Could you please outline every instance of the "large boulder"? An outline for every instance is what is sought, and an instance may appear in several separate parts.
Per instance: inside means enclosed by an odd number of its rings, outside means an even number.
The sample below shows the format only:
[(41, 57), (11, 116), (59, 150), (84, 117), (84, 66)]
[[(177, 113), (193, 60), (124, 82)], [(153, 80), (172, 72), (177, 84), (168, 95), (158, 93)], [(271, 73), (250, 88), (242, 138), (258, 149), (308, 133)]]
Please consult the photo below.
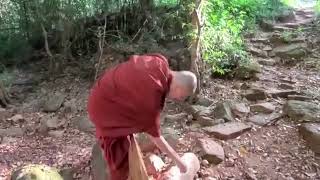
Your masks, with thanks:
[(259, 88), (252, 88), (247, 90), (246, 90), (243, 95), (247, 100), (252, 101), (262, 100), (266, 99), (268, 95), (266, 91), (266, 90)]
[(212, 140), (208, 138), (200, 138), (202, 139), (198, 139), (197, 145), (200, 150), (200, 152), (199, 153), (202, 158), (207, 160), (209, 163), (218, 164), (224, 160), (225, 156), (223, 147), (219, 144)]
[(54, 180), (63, 180), (62, 176), (59, 174), (59, 170), (55, 168), (44, 165), (30, 164), (25, 166), (17, 168), (18, 169), (14, 170), (11, 176), (11, 180), (49, 180), (47, 179)]
[(250, 60), (249, 62), (240, 64), (239, 67), (236, 68), (235, 73), (235, 77), (238, 79), (248, 79), (253, 78), (257, 75), (256, 74), (261, 72), (261, 66), (258, 62), (254, 60)]
[(320, 154), (320, 124), (318, 123), (305, 123), (300, 126), (299, 131), (302, 136), (306, 141), (308, 145), (315, 153)]
[(295, 100), (290, 100), (284, 105), (283, 110), (283, 112), (287, 115), (293, 120), (298, 121), (307, 121), (320, 122), (320, 105), (312, 102), (308, 102)]
[(231, 109), (232, 102), (230, 101), (225, 101), (227, 102), (222, 102), (217, 104), (216, 108), (214, 110), (214, 117), (218, 119), (224, 119), (226, 121), (234, 121), (234, 119), (232, 114)]
[(306, 55), (307, 51), (307, 44), (303, 43), (297, 43), (295, 44), (285, 45), (279, 46), (275, 48), (274, 48), (272, 52), (274, 52), (276, 56), (278, 56), (282, 58), (300, 58)]
[(51, 95), (46, 99), (43, 109), (46, 112), (54, 112), (58, 110), (62, 105), (66, 96), (67, 95), (65, 95), (61, 93), (56, 93), (52, 95)]

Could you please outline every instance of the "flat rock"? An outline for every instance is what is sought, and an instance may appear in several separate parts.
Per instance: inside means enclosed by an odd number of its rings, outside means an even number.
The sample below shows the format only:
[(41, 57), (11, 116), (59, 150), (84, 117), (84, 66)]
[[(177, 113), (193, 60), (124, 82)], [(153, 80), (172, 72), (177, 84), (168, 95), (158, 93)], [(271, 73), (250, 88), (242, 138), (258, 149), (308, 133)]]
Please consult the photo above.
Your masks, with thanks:
[(48, 134), (53, 137), (58, 138), (59, 138), (63, 137), (64, 131), (65, 130), (51, 130), (53, 131), (49, 131)]
[(307, 44), (305, 43), (295, 43), (297, 44), (292, 44), (279, 46), (273, 49), (273, 53), (274, 52), (276, 56), (278, 56), (282, 58), (298, 58), (302, 57), (306, 55)]
[(20, 122), (24, 120), (24, 118), (21, 114), (17, 114), (12, 117), (7, 120), (15, 122)]
[(164, 121), (169, 123), (176, 122), (180, 122), (187, 121), (188, 117), (188, 114), (184, 113), (181, 113), (177, 114), (171, 115), (167, 115), (164, 117)]
[(223, 147), (219, 144), (212, 140), (208, 138), (200, 138), (202, 139), (198, 139), (198, 145), (201, 150), (200, 150), (199, 154), (202, 158), (206, 160), (210, 163), (214, 164), (218, 164), (222, 162), (225, 158), (225, 155)]
[(14, 137), (23, 136), (24, 132), (22, 128), (16, 127), (9, 127), (11, 128), (4, 129), (0, 129), (0, 136), (10, 136)]
[(224, 119), (214, 119), (210, 117), (200, 116), (199, 116), (197, 120), (200, 125), (200, 126), (204, 127), (208, 126), (212, 126), (222, 123), (226, 122), (225, 121)]
[(264, 57), (264, 58), (268, 57), (268, 55), (266, 51), (253, 47), (249, 47), (248, 50), (250, 52), (254, 55), (258, 56), (259, 57)]
[(317, 104), (312, 102), (308, 102), (295, 100), (288, 100), (286, 104), (285, 104), (283, 108), (283, 112), (291, 118), (292, 120), (297, 121), (309, 121), (320, 122), (320, 106)]
[(248, 125), (240, 122), (227, 122), (229, 123), (220, 124), (215, 126), (202, 128), (204, 129), (203, 130), (207, 132), (207, 133), (216, 137), (217, 138), (224, 140), (232, 139), (237, 137), (241, 135), (243, 133), (251, 129), (251, 126)]
[(313, 99), (311, 97), (300, 95), (288, 95), (288, 100), (292, 100), (305, 101), (310, 101)]
[(294, 88), (295, 87), (290, 84), (286, 83), (282, 83), (278, 85), (279, 88), (289, 90), (287, 89), (293, 90)]
[(256, 88), (253, 88), (246, 90), (243, 95), (247, 100), (252, 101), (263, 100), (267, 98), (267, 93), (264, 89)]
[(320, 123), (304, 123), (300, 126), (299, 131), (302, 136), (306, 141), (308, 145), (315, 153), (320, 154)]
[(213, 104), (213, 100), (206, 97), (201, 97), (203, 96), (199, 97), (198, 102), (197, 100), (197, 104), (203, 106), (208, 107)]
[(60, 108), (63, 103), (66, 96), (67, 95), (65, 95), (61, 93), (57, 93), (47, 98), (47, 100), (45, 102), (43, 109), (46, 112), (54, 112), (58, 110)]
[(250, 110), (248, 106), (244, 103), (235, 103), (231, 105), (231, 109), (233, 114), (238, 117), (245, 117), (249, 112), (250, 114)]
[(231, 106), (232, 102), (226, 101), (227, 102), (222, 102), (217, 104), (216, 108), (214, 110), (214, 117), (218, 119), (223, 119), (227, 121), (234, 121), (234, 119), (231, 112)]
[(274, 98), (287, 98), (289, 94), (290, 95), (295, 95), (300, 94), (295, 90), (284, 90), (270, 89), (269, 91), (268, 89), (268, 94), (269, 94)]
[(258, 62), (259, 64), (268, 66), (272, 66), (276, 64), (277, 63), (275, 59), (270, 59), (272, 58), (268, 59), (259, 59)]
[(271, 114), (259, 114), (249, 117), (248, 120), (249, 121), (255, 124), (260, 126), (264, 126), (270, 123), (271, 123), (271, 121), (277, 120), (282, 117), (282, 115), (278, 113), (273, 113)]
[(251, 111), (254, 112), (267, 113), (271, 113), (276, 110), (274, 109), (276, 108), (272, 103), (264, 102), (266, 103), (261, 103), (255, 104), (250, 106)]

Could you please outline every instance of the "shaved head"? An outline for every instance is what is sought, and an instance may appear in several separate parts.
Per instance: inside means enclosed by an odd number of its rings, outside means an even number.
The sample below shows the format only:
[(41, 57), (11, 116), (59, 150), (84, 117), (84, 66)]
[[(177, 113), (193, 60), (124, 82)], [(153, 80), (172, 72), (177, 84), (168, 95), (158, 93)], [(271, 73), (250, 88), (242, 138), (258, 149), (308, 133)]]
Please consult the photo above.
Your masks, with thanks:
[(191, 95), (196, 91), (197, 85), (197, 79), (194, 73), (193, 73), (189, 71), (172, 71), (173, 77), (172, 82), (170, 88), (170, 94), (171, 98), (177, 99), (184, 98)]

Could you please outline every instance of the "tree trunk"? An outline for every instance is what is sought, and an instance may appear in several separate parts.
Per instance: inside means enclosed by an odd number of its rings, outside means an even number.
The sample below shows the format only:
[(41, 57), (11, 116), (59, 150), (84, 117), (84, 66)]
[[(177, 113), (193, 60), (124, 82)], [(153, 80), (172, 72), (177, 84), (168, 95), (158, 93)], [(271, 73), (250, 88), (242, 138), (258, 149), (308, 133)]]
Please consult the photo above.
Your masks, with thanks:
[(1, 107), (5, 108), (6, 107), (9, 105), (10, 101), (8, 93), (7, 93), (6, 89), (1, 81), (0, 82), (0, 103)]
[(197, 85), (197, 89), (195, 94), (194, 95), (191, 99), (192, 102), (196, 96), (200, 93), (201, 87), (201, 82), (199, 69), (200, 51), (200, 45), (201, 25), (201, 4), (202, 0), (196, 0), (196, 4), (195, 8), (192, 13), (191, 18), (191, 23), (195, 32), (196, 32), (196, 36), (191, 40), (191, 46), (190, 50), (191, 56), (191, 66), (190, 68), (192, 72), (196, 75), (198, 80)]

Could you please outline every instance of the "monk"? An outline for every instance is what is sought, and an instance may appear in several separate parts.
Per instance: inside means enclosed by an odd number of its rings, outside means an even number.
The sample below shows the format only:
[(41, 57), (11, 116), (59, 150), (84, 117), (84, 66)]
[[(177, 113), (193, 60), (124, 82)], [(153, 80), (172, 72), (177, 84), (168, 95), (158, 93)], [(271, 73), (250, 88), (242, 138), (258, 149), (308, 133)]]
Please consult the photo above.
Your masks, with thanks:
[(129, 173), (128, 152), (133, 134), (145, 132), (154, 143), (155, 143), (159, 150), (165, 153), (174, 160), (181, 173), (186, 173), (188, 167), (183, 162), (179, 156), (161, 135), (160, 122), (160, 114), (163, 109), (166, 97), (173, 100), (183, 100), (195, 92), (197, 83), (197, 78), (192, 72), (186, 71), (172, 71), (169, 67), (168, 61), (162, 54), (148, 54), (144, 55), (135, 55), (131, 56), (124, 62), (105, 71), (94, 84), (90, 92), (88, 100), (88, 114), (96, 129), (96, 136), (104, 152), (105, 158), (108, 164), (112, 180), (127, 180)]

